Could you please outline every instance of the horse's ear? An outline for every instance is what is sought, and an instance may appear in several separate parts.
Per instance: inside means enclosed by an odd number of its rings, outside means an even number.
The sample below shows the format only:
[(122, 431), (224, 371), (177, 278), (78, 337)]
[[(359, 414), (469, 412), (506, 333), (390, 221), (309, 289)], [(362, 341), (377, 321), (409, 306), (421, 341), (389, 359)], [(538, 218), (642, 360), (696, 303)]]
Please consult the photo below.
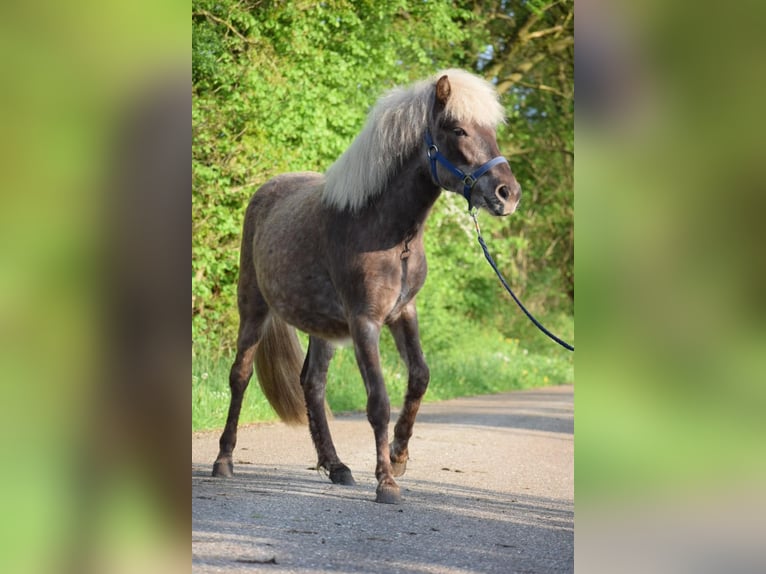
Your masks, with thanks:
[(442, 105), (446, 105), (451, 93), (451, 87), (447, 75), (442, 75), (439, 79), (436, 84), (435, 94), (437, 102)]

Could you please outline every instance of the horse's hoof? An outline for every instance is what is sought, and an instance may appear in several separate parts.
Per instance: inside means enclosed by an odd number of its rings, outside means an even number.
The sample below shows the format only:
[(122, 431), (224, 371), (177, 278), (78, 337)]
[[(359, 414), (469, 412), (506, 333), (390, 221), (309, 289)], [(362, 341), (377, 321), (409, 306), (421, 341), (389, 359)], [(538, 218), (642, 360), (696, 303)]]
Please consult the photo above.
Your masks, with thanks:
[(395, 482), (391, 481), (389, 482), (381, 482), (378, 486), (376, 492), (376, 502), (386, 504), (401, 504), (402, 498), (399, 486)]
[(217, 477), (229, 478), (233, 476), (233, 464), (231, 460), (226, 461), (216, 461), (213, 467), (212, 476)]
[(331, 481), (336, 484), (340, 484), (346, 486), (355, 486), (356, 483), (350, 470), (346, 465), (340, 465), (331, 469), (329, 475)]
[[(406, 465), (408, 458), (408, 454), (406, 450), (402, 453), (397, 456), (395, 453), (394, 443), (392, 442), (389, 446), (389, 452), (392, 468), (392, 472), (393, 476), (398, 477), (404, 475), (406, 470)], [(396, 460), (398, 457), (403, 459), (400, 461)]]
[(396, 462), (392, 460), (391, 462), (392, 468), (392, 473), (395, 477), (399, 477), (405, 474), (407, 462), (406, 460), (402, 462)]

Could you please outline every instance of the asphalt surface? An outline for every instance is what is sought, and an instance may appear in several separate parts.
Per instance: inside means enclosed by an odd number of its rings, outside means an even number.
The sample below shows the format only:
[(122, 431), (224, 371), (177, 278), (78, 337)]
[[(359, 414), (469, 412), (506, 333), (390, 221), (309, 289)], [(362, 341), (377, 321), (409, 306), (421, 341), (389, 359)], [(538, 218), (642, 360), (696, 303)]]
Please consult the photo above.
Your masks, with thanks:
[(194, 572), (345, 573), (548, 573), (573, 571), (574, 537), (574, 455), (573, 386), (568, 385), (423, 405), (417, 419), (406, 474), (398, 479), (404, 499), (401, 505), (375, 504), (374, 449), (372, 430), (363, 414), (338, 416), (330, 423), (339, 457), (351, 468), (358, 485), (353, 487), (336, 486), (314, 468), (316, 457), (307, 428), (273, 424), (241, 427), (234, 456), (236, 477), (227, 480), (210, 476), (220, 433), (194, 433), (192, 441), (192, 568)]

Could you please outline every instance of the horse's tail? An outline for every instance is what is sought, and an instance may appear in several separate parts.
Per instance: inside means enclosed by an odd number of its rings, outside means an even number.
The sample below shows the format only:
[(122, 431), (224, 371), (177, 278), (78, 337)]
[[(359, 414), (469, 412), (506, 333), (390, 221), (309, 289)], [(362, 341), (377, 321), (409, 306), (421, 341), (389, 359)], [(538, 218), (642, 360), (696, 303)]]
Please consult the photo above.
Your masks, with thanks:
[(300, 379), (303, 361), (303, 353), (295, 329), (275, 315), (271, 313), (264, 323), (261, 339), (255, 351), (255, 368), (259, 383), (267, 399), (282, 421), (288, 424), (304, 425), (308, 423), (305, 401)]

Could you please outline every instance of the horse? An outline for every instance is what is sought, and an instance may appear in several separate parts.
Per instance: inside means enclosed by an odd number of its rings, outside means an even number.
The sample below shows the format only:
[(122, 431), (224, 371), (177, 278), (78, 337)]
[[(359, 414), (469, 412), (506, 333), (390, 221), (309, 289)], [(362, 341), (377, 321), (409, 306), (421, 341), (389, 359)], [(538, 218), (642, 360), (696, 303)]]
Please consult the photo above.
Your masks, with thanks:
[[(278, 175), (261, 186), (252, 196), (244, 217), (237, 300), (240, 319), (235, 358), (230, 373), (231, 400), (212, 474), (217, 477), (233, 476), (232, 460), (242, 399), (255, 367), (261, 389), (280, 418), (288, 424), (307, 424), (318, 456), (317, 468), (324, 468), (334, 484), (355, 485), (351, 470), (339, 459), (330, 432), (325, 394), (328, 368), (337, 345), (350, 342), (367, 392), (366, 412), (376, 443), (376, 503), (398, 504), (403, 499), (395, 478), (404, 475), (415, 418), (430, 379), (420, 340), (415, 299), (426, 278), (427, 268), (423, 242), (424, 224), (442, 189), (463, 193), (472, 208), (482, 208), (497, 216), (510, 215), (519, 203), (521, 189), (496, 142), (496, 128), (506, 117), (492, 84), (464, 70), (451, 69), (403, 88), (395, 88), (378, 100), (351, 146), (324, 173), (300, 172)], [(382, 327), (388, 327), (409, 374), (404, 403), (389, 445), (390, 403), (380, 365), (379, 338)], [(295, 329), (309, 335), (305, 359)]]

